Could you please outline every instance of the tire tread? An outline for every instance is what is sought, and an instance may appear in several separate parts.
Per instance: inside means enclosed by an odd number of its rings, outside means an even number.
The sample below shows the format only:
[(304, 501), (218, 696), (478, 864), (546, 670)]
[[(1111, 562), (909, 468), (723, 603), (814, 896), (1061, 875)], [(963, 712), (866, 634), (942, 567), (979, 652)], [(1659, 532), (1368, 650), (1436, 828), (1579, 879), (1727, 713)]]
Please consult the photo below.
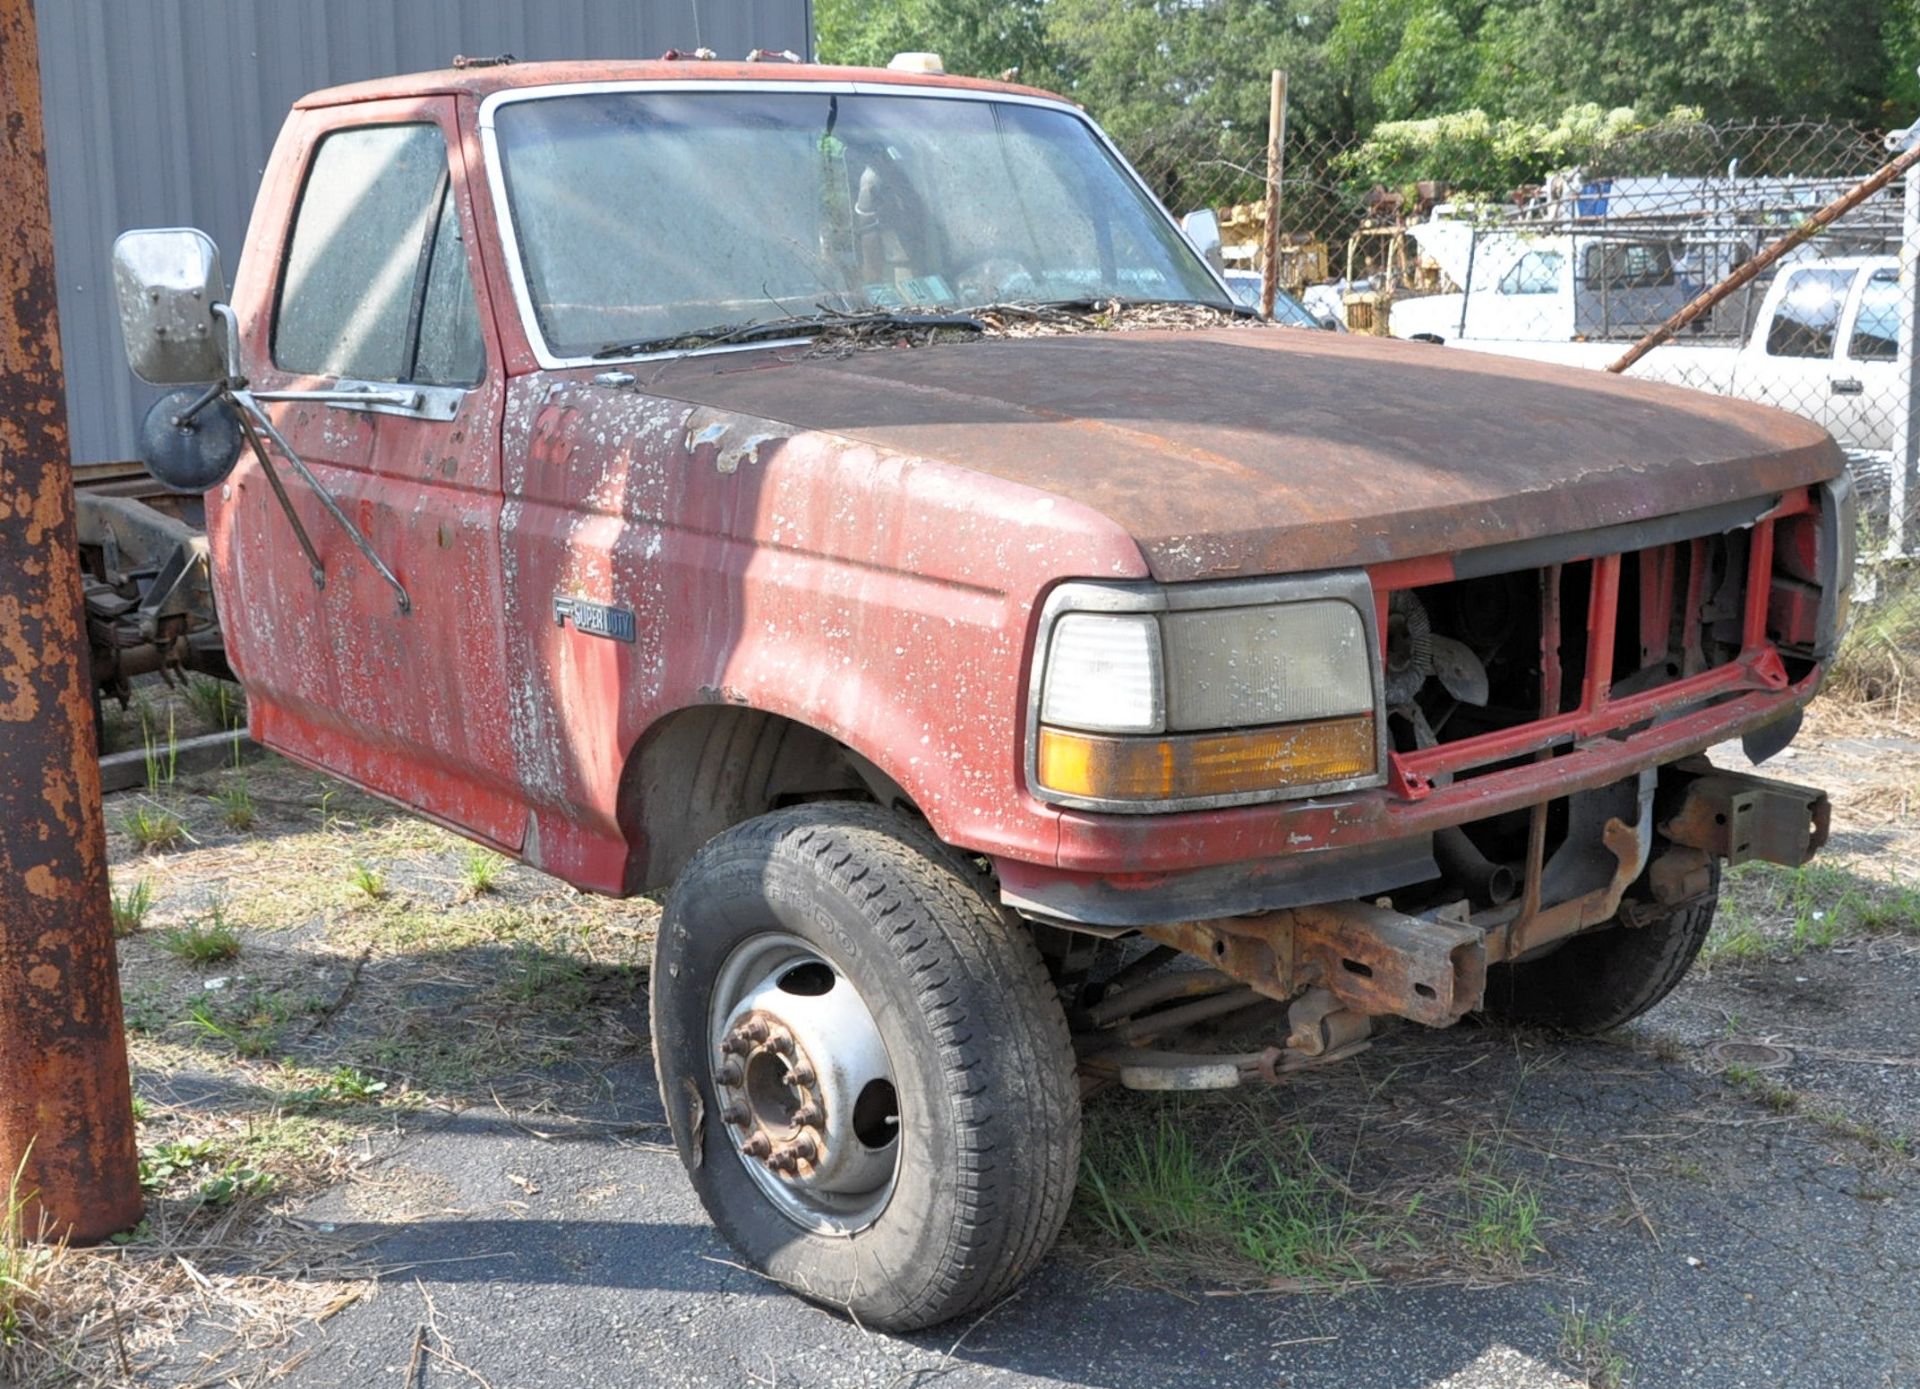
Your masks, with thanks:
[[(822, 803), (773, 812), (723, 833), (694, 856), (672, 896), (696, 889), (705, 871), (728, 859), (792, 856), (823, 877), (868, 920), (874, 941), (893, 952), (933, 1036), (958, 1126), (957, 1148), (949, 1157), (956, 1217), (941, 1255), (909, 1298), (863, 1313), (868, 1323), (890, 1329), (921, 1328), (977, 1309), (1003, 1297), (1040, 1261), (1059, 1233), (1072, 1197), (1079, 1161), (1079, 1089), (1067, 1023), (1038, 949), (1026, 929), (991, 900), (964, 862), (921, 825), (891, 811), (859, 804)], [(1001, 1130), (1017, 1122), (1019, 1142)]]

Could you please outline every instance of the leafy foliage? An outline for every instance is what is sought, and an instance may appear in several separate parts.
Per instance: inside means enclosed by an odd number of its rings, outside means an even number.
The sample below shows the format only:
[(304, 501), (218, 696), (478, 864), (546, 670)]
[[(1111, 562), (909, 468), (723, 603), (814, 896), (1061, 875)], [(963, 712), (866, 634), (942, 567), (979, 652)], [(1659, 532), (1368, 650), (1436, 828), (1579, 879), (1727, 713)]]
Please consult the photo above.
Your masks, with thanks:
[(1379, 125), (1477, 109), (1493, 123), (1554, 124), (1571, 108), (1698, 109), (1708, 120), (1801, 118), (1905, 124), (1920, 98), (1912, 67), (1920, 57), (1920, 4), (1913, 0), (1416, 0), (912, 0), (880, 7), (855, 0), (818, 0), (819, 49), (824, 60), (884, 64), (896, 50), (941, 51), (951, 72), (990, 76), (1017, 66), (1024, 81), (1066, 92), (1089, 107), (1126, 146), (1203, 130), (1264, 129), (1268, 72), (1283, 67), (1291, 73), (1290, 124), (1306, 137), (1350, 139)]
[[(1334, 161), (1345, 181), (1363, 188), (1375, 183), (1401, 189), (1418, 179), (1440, 179), (1460, 191), (1496, 197), (1551, 170), (1587, 164), (1604, 154), (1616, 161), (1629, 136), (1653, 152), (1687, 139), (1703, 118), (1699, 108), (1679, 108), (1649, 119), (1630, 107), (1608, 110), (1591, 104), (1570, 107), (1550, 122), (1491, 116), (1478, 108), (1430, 118), (1380, 123), (1363, 143)], [(1607, 173), (1640, 172), (1609, 166)]]

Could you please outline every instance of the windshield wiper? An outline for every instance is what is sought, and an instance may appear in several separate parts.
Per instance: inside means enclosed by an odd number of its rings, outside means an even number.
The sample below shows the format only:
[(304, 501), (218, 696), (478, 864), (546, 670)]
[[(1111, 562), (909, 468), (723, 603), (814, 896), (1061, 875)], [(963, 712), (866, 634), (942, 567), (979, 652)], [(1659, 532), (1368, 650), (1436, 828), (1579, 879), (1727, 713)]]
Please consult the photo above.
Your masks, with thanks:
[(1100, 295), (1049, 300), (1014, 300), (982, 307), (974, 312), (987, 312), (997, 309), (1005, 310), (1094, 312), (1115, 304), (1125, 307), (1151, 307), (1162, 306), (1209, 309), (1239, 317), (1260, 318), (1258, 311), (1236, 302), (1221, 304), (1198, 300), (1137, 296)]
[(934, 314), (885, 309), (827, 313), (704, 328), (651, 339), (610, 343), (589, 354), (595, 360), (665, 351), (686, 350), (772, 338), (813, 335), (838, 327), (874, 325), (908, 328), (953, 328), (985, 333), (985, 325), (967, 314)]

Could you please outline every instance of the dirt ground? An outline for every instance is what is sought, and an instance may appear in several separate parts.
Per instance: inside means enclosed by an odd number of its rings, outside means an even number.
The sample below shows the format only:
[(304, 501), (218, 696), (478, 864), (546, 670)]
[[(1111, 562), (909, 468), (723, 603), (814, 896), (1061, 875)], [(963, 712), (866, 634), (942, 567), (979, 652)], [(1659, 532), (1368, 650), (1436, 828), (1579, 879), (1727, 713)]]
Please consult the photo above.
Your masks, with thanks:
[(0, 1383), (20, 1385), (754, 1385), (1445, 1386), (1915, 1386), (1920, 1377), (1920, 737), (1844, 706), (1817, 711), (1806, 736), (1768, 770), (1834, 792), (1837, 830), (1831, 852), (1807, 870), (1737, 870), (1704, 959), (1670, 1000), (1619, 1035), (1589, 1043), (1474, 1028), (1394, 1030), (1356, 1060), (1268, 1090), (1176, 1098), (1104, 1093), (1091, 1100), (1079, 1202), (1060, 1250), (1022, 1290), (974, 1322), (912, 1337), (886, 1337), (786, 1296), (740, 1267), (706, 1223), (667, 1144), (646, 1041), (645, 986), (656, 904), (592, 899), (270, 755), (193, 779), (168, 774), (165, 736), (235, 716), (206, 688), (109, 719), (112, 738), (156, 749), (151, 787), (109, 798), (108, 819), (149, 1218), (123, 1243), (97, 1251), (6, 1251), (0, 1270), (24, 1290), (0, 1301)]

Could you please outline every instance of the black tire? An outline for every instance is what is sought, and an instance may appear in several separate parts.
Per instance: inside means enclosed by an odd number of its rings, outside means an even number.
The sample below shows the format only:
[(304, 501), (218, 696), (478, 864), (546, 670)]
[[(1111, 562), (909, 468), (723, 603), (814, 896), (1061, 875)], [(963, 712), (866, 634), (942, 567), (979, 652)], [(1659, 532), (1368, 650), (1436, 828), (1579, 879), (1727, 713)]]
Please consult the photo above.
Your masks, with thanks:
[(1663, 911), (1645, 924), (1631, 927), (1616, 923), (1573, 937), (1548, 956), (1489, 969), (1484, 1013), (1496, 1022), (1591, 1035), (1618, 1027), (1652, 1008), (1678, 985), (1705, 942), (1713, 920), (1720, 881), (1718, 861), (1711, 866), (1712, 886), (1707, 894)]
[[(822, 803), (777, 811), (725, 832), (699, 851), (674, 886), (661, 923), (652, 976), (652, 1028), (660, 1087), (683, 1164), (717, 1228), (753, 1266), (803, 1296), (851, 1312), (865, 1326), (910, 1331), (954, 1318), (998, 1300), (1038, 1264), (1059, 1234), (1075, 1184), (1080, 1140), (1079, 1088), (1065, 1018), (1034, 943), (1023, 926), (1005, 916), (924, 828), (895, 813), (860, 804)], [(891, 1193), (870, 1224), (849, 1234), (823, 1234), (800, 1225), (763, 1193), (719, 1113), (710, 1006), (726, 963), (743, 944), (771, 932), (798, 937), (856, 986), (885, 1045), (898, 1096), (899, 1151)]]

